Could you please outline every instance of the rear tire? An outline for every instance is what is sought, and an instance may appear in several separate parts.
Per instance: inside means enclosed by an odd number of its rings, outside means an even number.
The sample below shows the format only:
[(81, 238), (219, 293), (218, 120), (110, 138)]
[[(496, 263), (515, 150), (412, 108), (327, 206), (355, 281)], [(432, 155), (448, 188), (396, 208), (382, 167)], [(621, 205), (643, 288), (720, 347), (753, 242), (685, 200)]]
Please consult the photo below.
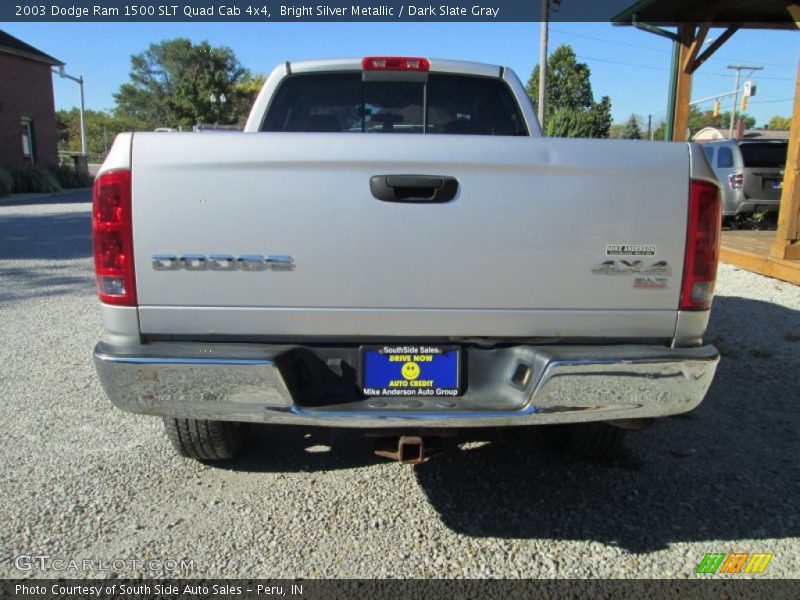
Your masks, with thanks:
[(243, 424), (234, 422), (187, 419), (163, 418), (164, 424), (167, 436), (177, 453), (182, 456), (202, 461), (211, 461), (231, 459), (237, 456), (242, 448), (245, 436)]
[(546, 442), (552, 449), (565, 454), (576, 456), (599, 458), (607, 457), (617, 452), (621, 449), (626, 430), (600, 422), (584, 423), (548, 426), (544, 430), (544, 438)]

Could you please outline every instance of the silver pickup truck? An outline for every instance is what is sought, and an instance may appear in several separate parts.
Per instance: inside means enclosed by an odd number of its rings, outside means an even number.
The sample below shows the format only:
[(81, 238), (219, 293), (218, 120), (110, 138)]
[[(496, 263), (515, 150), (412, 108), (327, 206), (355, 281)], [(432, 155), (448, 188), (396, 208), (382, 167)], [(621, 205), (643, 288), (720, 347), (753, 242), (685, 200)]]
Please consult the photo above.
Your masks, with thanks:
[(424, 460), (440, 434), (462, 428), (540, 424), (553, 445), (574, 453), (601, 455), (617, 447), (625, 430), (642, 428), (654, 418), (691, 411), (706, 395), (718, 362), (718, 350), (703, 343), (716, 278), (720, 220), (719, 187), (701, 148), (693, 144), (544, 138), (525, 90), (511, 69), (484, 64), (405, 57), (369, 57), (364, 59), (287, 62), (274, 69), (255, 103), (244, 133), (188, 134), (135, 133), (119, 135), (95, 182), (93, 213), (94, 256), (106, 338), (95, 347), (94, 358), (101, 383), (113, 404), (126, 411), (164, 417), (167, 433), (179, 453), (202, 460), (229, 459), (241, 449), (245, 422), (360, 428), (381, 439), (380, 453), (412, 464)]

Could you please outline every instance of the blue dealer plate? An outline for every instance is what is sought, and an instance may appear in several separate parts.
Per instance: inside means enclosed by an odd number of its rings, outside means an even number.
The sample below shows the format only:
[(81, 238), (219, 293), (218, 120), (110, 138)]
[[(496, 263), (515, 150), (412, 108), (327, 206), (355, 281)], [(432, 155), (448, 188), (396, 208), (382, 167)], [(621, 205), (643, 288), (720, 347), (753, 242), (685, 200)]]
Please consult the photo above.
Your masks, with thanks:
[(458, 348), (453, 346), (407, 345), (362, 346), (361, 365), (363, 391), (367, 396), (430, 397), (459, 396), (460, 372), (460, 353)]

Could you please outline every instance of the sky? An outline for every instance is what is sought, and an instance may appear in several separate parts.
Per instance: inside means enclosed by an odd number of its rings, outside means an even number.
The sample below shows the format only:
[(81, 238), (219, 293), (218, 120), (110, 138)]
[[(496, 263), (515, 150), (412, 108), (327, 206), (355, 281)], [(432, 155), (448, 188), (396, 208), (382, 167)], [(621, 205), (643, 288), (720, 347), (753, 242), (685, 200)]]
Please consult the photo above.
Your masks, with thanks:
[[(180, 36), (231, 47), (243, 65), (254, 72), (269, 72), (276, 64), (289, 60), (376, 55), (408, 55), (467, 60), (505, 65), (513, 69), (525, 84), (538, 58), (540, 23), (277, 23), (235, 23), (0, 23), (0, 28), (64, 62), (68, 73), (85, 77), (86, 108), (109, 109), (114, 106), (113, 94), (128, 78), (131, 55), (142, 51), (151, 43)], [(611, 96), (614, 122), (624, 122), (632, 113), (658, 122), (666, 113), (671, 44), (667, 39), (629, 27), (615, 27), (607, 23), (551, 22), (548, 51), (563, 43), (572, 45), (580, 61), (589, 64), (594, 97)], [(751, 99), (746, 112), (755, 116), (760, 127), (774, 115), (790, 116), (800, 47), (799, 32), (740, 30), (695, 73), (692, 94), (693, 101), (733, 90), (735, 71), (726, 68), (732, 63), (765, 67), (750, 78), (757, 82), (757, 95)], [(77, 84), (54, 76), (56, 108), (70, 108), (79, 104), (79, 92)], [(732, 98), (723, 99), (722, 110), (730, 110)], [(712, 29), (707, 39), (718, 37), (722, 30)], [(709, 110), (711, 101), (699, 106)]]

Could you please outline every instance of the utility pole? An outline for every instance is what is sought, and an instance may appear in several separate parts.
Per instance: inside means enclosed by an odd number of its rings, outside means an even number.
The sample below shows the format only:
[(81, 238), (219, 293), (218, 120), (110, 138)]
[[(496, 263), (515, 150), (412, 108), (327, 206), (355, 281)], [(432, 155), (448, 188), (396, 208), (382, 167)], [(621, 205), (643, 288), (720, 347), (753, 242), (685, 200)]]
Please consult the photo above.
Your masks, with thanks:
[(652, 141), (652, 114), (648, 114), (648, 123), (647, 136), (648, 140)]
[(736, 70), (735, 86), (733, 92), (733, 103), (731, 113), (729, 129), (729, 138), (733, 139), (733, 135), (736, 119), (736, 115), (740, 78), (740, 74), (742, 70), (750, 70), (751, 72), (759, 70), (764, 70), (762, 66), (730, 65), (728, 65), (728, 69)]
[(542, 8), (540, 42), (540, 54), (539, 58), (540, 70), (540, 76), (538, 94), (538, 119), (544, 135), (545, 124), (544, 122), (545, 116), (545, 107), (546, 89), (547, 67), (548, 26), (549, 0), (541, 0)]

